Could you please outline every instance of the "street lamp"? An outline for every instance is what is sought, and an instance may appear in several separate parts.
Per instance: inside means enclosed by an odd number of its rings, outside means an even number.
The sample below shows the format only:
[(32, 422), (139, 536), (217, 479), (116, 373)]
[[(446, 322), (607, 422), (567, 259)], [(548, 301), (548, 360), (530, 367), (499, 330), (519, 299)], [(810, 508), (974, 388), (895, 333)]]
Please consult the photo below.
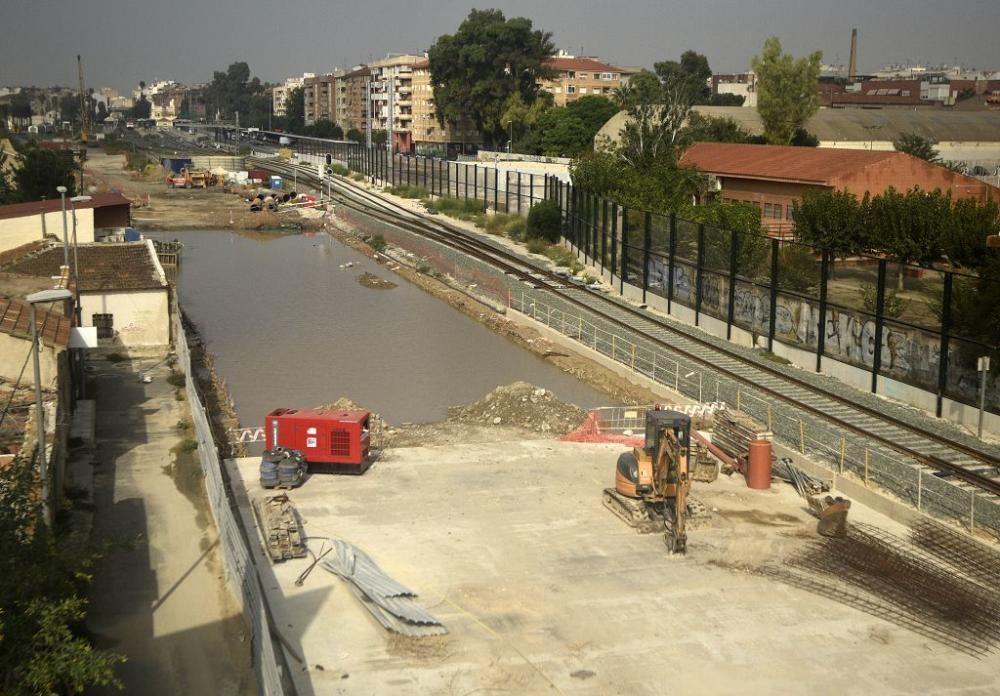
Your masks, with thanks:
[(46, 462), (44, 412), (42, 401), (40, 366), (40, 351), (36, 311), (36, 304), (67, 300), (72, 298), (72, 293), (64, 288), (60, 288), (33, 293), (25, 297), (31, 308), (31, 325), (32, 351), (34, 359), (34, 372), (36, 407), (36, 426), (40, 472), (40, 480), (42, 491), (42, 504), (43, 520), (47, 526), (51, 526), (52, 522), (48, 488), (48, 475)]
[(68, 240), (68, 229), (66, 211), (66, 199), (67, 187), (63, 186), (58, 186), (56, 190), (61, 195), (62, 208), (62, 212), (64, 247), (64, 263), (63, 268), (68, 272), (69, 263)]
[(78, 327), (82, 325), (81, 320), (81, 308), (79, 288), (78, 252), (77, 235), (77, 221), (75, 204), (90, 202), (93, 197), (85, 195), (75, 196), (70, 199), (72, 212), (73, 228), (72, 243), (73, 241), (73, 281), (75, 293), (75, 306), (74, 310), (75, 324)]

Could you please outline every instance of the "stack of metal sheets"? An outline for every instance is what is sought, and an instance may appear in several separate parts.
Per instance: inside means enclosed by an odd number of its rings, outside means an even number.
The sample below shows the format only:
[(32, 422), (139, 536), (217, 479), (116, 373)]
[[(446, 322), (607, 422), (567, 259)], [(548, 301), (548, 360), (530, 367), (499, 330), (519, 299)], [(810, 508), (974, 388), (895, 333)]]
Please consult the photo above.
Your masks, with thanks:
[(417, 595), (385, 574), (373, 560), (362, 551), (351, 544), (341, 540), (333, 540), (334, 553), (320, 565), (345, 580), (352, 592), (383, 627), (391, 631), (408, 636), (424, 636), (445, 634), (448, 630), (435, 617), (416, 604), (415, 599)]

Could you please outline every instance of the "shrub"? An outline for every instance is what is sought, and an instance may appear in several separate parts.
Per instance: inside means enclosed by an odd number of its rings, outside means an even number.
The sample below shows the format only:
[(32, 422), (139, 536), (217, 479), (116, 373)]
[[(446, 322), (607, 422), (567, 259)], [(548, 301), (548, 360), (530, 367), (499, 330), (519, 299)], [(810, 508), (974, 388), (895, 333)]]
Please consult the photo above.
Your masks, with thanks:
[(528, 253), (545, 254), (550, 245), (545, 240), (539, 239), (528, 239), (526, 246)]
[(526, 227), (527, 223), (525, 219), (516, 215), (506, 224), (505, 231), (506, 235), (513, 241), (522, 241), (526, 234)]
[(420, 199), (424, 198), (428, 196), (428, 192), (425, 188), (410, 186), (397, 186), (388, 188), (389, 193), (405, 198)]
[(180, 388), (185, 386), (186, 382), (186, 376), (182, 371), (172, 370), (166, 379), (167, 382), (172, 386)]
[(332, 170), (336, 175), (343, 176), (347, 176), (351, 173), (348, 168), (342, 165), (334, 164), (332, 166)]
[(526, 231), (528, 239), (542, 239), (552, 243), (559, 242), (561, 234), (561, 210), (556, 202), (549, 200), (544, 200), (532, 207), (528, 214)]
[(382, 253), (386, 249), (387, 245), (385, 238), (381, 235), (376, 235), (369, 239), (367, 243), (375, 252)]
[(569, 250), (557, 245), (554, 245), (547, 248), (543, 253), (547, 257), (557, 266), (571, 266), (576, 259), (575, 254)]

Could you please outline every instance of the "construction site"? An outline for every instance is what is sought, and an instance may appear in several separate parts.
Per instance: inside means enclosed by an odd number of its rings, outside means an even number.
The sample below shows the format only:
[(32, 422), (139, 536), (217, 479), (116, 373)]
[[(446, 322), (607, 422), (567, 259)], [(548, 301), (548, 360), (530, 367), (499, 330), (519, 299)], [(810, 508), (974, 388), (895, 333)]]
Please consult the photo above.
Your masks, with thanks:
[[(528, 385), (498, 389), (478, 402), (450, 410), (448, 421), (420, 426), (422, 445), (408, 447), (407, 428), (375, 428), (363, 475), (333, 475), (321, 466), (283, 491), (265, 487), (259, 456), (225, 462), (244, 524), (260, 533), (250, 543), (293, 681), (299, 693), (661, 693), (667, 678), (673, 693), (795, 692), (807, 684), (820, 693), (914, 693), (960, 688), (963, 693), (990, 693), (995, 689), (1000, 606), (995, 580), (1000, 564), (989, 548), (938, 523), (904, 513), (900, 506), (838, 501), (841, 491), (807, 462), (778, 456), (764, 478), (713, 444), (718, 459), (701, 444), (714, 440), (732, 451), (768, 433), (747, 431), (747, 419), (708, 407), (621, 408), (596, 411), (568, 434), (538, 432), (547, 415), (575, 409)], [(633, 457), (639, 479), (626, 495), (651, 513), (632, 527), (607, 502)], [(644, 492), (643, 472), (653, 475), (651, 490), (667, 494), (658, 502)], [(675, 659), (683, 667), (662, 672)]]

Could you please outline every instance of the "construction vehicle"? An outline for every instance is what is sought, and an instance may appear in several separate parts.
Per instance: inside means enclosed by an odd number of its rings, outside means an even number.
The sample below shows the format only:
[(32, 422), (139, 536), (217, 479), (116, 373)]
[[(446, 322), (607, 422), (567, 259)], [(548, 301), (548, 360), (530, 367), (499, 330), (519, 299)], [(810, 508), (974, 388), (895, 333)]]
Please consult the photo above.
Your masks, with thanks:
[(686, 535), (685, 524), (690, 486), (689, 463), (691, 416), (657, 406), (646, 412), (645, 437), (643, 446), (621, 454), (617, 460), (615, 486), (604, 490), (603, 501), (605, 506), (640, 533), (653, 533), (664, 529), (664, 539), (670, 553), (686, 553)]
[(209, 171), (197, 169), (182, 168), (178, 174), (172, 174), (167, 177), (167, 184), (172, 188), (207, 188), (210, 183), (214, 183), (214, 179)]

